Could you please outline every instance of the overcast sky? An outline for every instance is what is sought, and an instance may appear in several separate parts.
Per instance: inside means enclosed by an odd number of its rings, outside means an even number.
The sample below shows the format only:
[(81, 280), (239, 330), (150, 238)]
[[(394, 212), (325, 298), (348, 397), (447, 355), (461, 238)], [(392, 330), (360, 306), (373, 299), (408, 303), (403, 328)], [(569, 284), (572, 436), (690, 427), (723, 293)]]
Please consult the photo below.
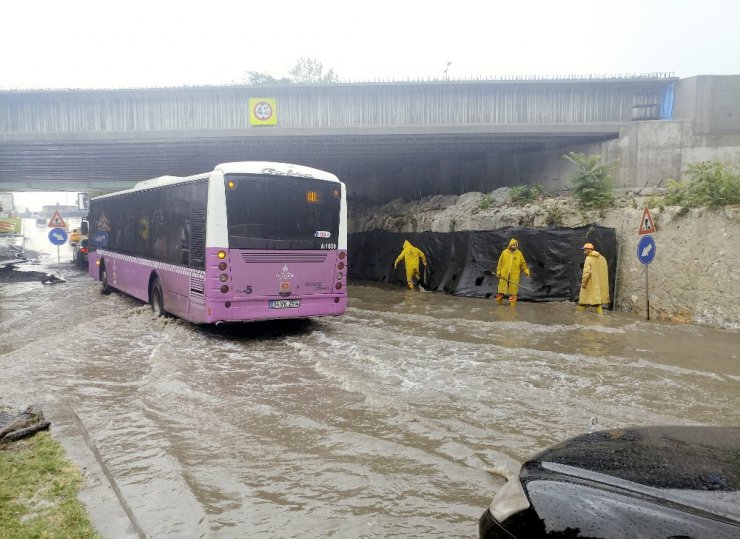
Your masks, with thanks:
[(672, 72), (679, 78), (702, 74), (740, 74), (740, 0), (561, 0), (456, 1), (378, 0), (371, 2), (315, 0), (259, 2), (246, 0), (212, 0), (208, 2), (153, 0), (117, 2), (102, 0), (21, 0), (2, 3), (0, 29), (0, 88), (113, 88), (224, 84), (242, 80), (246, 71), (258, 71), (284, 77), (299, 57), (315, 58), (344, 81), (441, 77), (448, 61), (450, 79), (518, 75), (618, 74)]

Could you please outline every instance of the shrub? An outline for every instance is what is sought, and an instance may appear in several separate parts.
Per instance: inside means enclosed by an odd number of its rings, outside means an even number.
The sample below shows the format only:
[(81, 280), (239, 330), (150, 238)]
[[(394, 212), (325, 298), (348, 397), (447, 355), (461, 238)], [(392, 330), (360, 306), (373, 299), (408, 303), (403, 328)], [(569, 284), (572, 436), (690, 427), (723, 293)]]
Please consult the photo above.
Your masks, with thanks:
[(687, 191), (685, 183), (684, 185), (672, 179), (669, 179), (666, 187), (665, 203), (669, 205), (678, 206), (684, 206), (686, 202)]
[(563, 224), (564, 216), (564, 212), (562, 208), (557, 205), (548, 207), (546, 214), (546, 225), (552, 227), (560, 226)]
[(511, 202), (515, 204), (522, 205), (533, 202), (540, 198), (543, 193), (542, 185), (536, 184), (534, 185), (521, 185), (512, 187), (509, 194)]
[(484, 194), (484, 195), (481, 200), (478, 207), (479, 210), (485, 210), (491, 207), (493, 200), (492, 196), (489, 194)]
[(601, 156), (595, 155), (586, 156), (582, 153), (571, 152), (562, 157), (576, 166), (576, 171), (570, 176), (569, 181), (573, 187), (574, 195), (582, 209), (586, 210), (593, 209), (604, 209), (613, 204), (614, 198), (612, 188), (612, 174), (617, 162), (615, 161), (602, 163)]
[(703, 206), (710, 207), (718, 207), (733, 204), (740, 204), (740, 174), (731, 170), (723, 163), (700, 162), (688, 165), (688, 174), (692, 180), (687, 184), (669, 180), (667, 187), (666, 203), (673, 205), (679, 205), (690, 208)]

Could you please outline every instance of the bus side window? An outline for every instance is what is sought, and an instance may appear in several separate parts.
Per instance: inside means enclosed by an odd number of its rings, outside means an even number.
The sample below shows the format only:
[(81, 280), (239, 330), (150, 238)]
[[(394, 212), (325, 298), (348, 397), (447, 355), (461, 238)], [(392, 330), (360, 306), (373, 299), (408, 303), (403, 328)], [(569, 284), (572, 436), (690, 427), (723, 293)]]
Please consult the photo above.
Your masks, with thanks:
[(189, 265), (190, 259), (190, 225), (189, 221), (185, 221), (181, 229), (181, 263), (184, 265)]
[(152, 246), (153, 252), (153, 258), (160, 260), (165, 260), (167, 255), (166, 227), (164, 221), (164, 215), (162, 209), (156, 209), (152, 212), (151, 225), (151, 233), (154, 239)]

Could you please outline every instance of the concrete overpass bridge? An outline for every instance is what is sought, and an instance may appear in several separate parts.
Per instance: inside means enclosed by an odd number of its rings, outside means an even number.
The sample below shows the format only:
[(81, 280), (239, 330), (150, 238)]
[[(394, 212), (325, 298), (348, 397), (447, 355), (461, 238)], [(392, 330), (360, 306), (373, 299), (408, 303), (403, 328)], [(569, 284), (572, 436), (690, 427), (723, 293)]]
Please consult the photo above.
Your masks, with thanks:
[[(562, 80), (445, 81), (306, 85), (193, 87), (155, 89), (89, 90), (33, 90), (0, 92), (0, 190), (47, 190), (102, 191), (129, 187), (136, 181), (166, 174), (187, 175), (208, 171), (220, 162), (244, 160), (271, 160), (293, 162), (330, 170), (347, 182), (351, 196), (379, 201), (397, 196), (411, 197), (434, 193), (492, 189), (497, 186), (538, 180), (540, 167), (531, 165), (535, 155), (559, 157), (571, 149), (586, 148), (616, 139), (626, 124), (672, 118), (674, 89), (680, 81), (666, 73), (648, 77)], [(256, 103), (263, 103), (262, 116), (254, 114)]]

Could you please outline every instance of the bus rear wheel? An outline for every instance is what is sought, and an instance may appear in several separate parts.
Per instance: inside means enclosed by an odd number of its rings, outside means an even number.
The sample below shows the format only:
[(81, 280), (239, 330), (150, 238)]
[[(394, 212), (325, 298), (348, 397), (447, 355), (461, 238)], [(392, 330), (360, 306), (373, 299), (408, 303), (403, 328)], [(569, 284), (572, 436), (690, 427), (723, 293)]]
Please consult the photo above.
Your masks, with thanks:
[(162, 317), (166, 316), (166, 312), (164, 308), (163, 296), (162, 289), (159, 279), (155, 278), (151, 285), (150, 298), (150, 302), (152, 310), (157, 317)]
[(107, 270), (104, 264), (101, 264), (100, 271), (100, 278), (101, 286), (100, 290), (101, 294), (106, 295), (111, 294), (111, 288), (108, 283), (108, 279)]

